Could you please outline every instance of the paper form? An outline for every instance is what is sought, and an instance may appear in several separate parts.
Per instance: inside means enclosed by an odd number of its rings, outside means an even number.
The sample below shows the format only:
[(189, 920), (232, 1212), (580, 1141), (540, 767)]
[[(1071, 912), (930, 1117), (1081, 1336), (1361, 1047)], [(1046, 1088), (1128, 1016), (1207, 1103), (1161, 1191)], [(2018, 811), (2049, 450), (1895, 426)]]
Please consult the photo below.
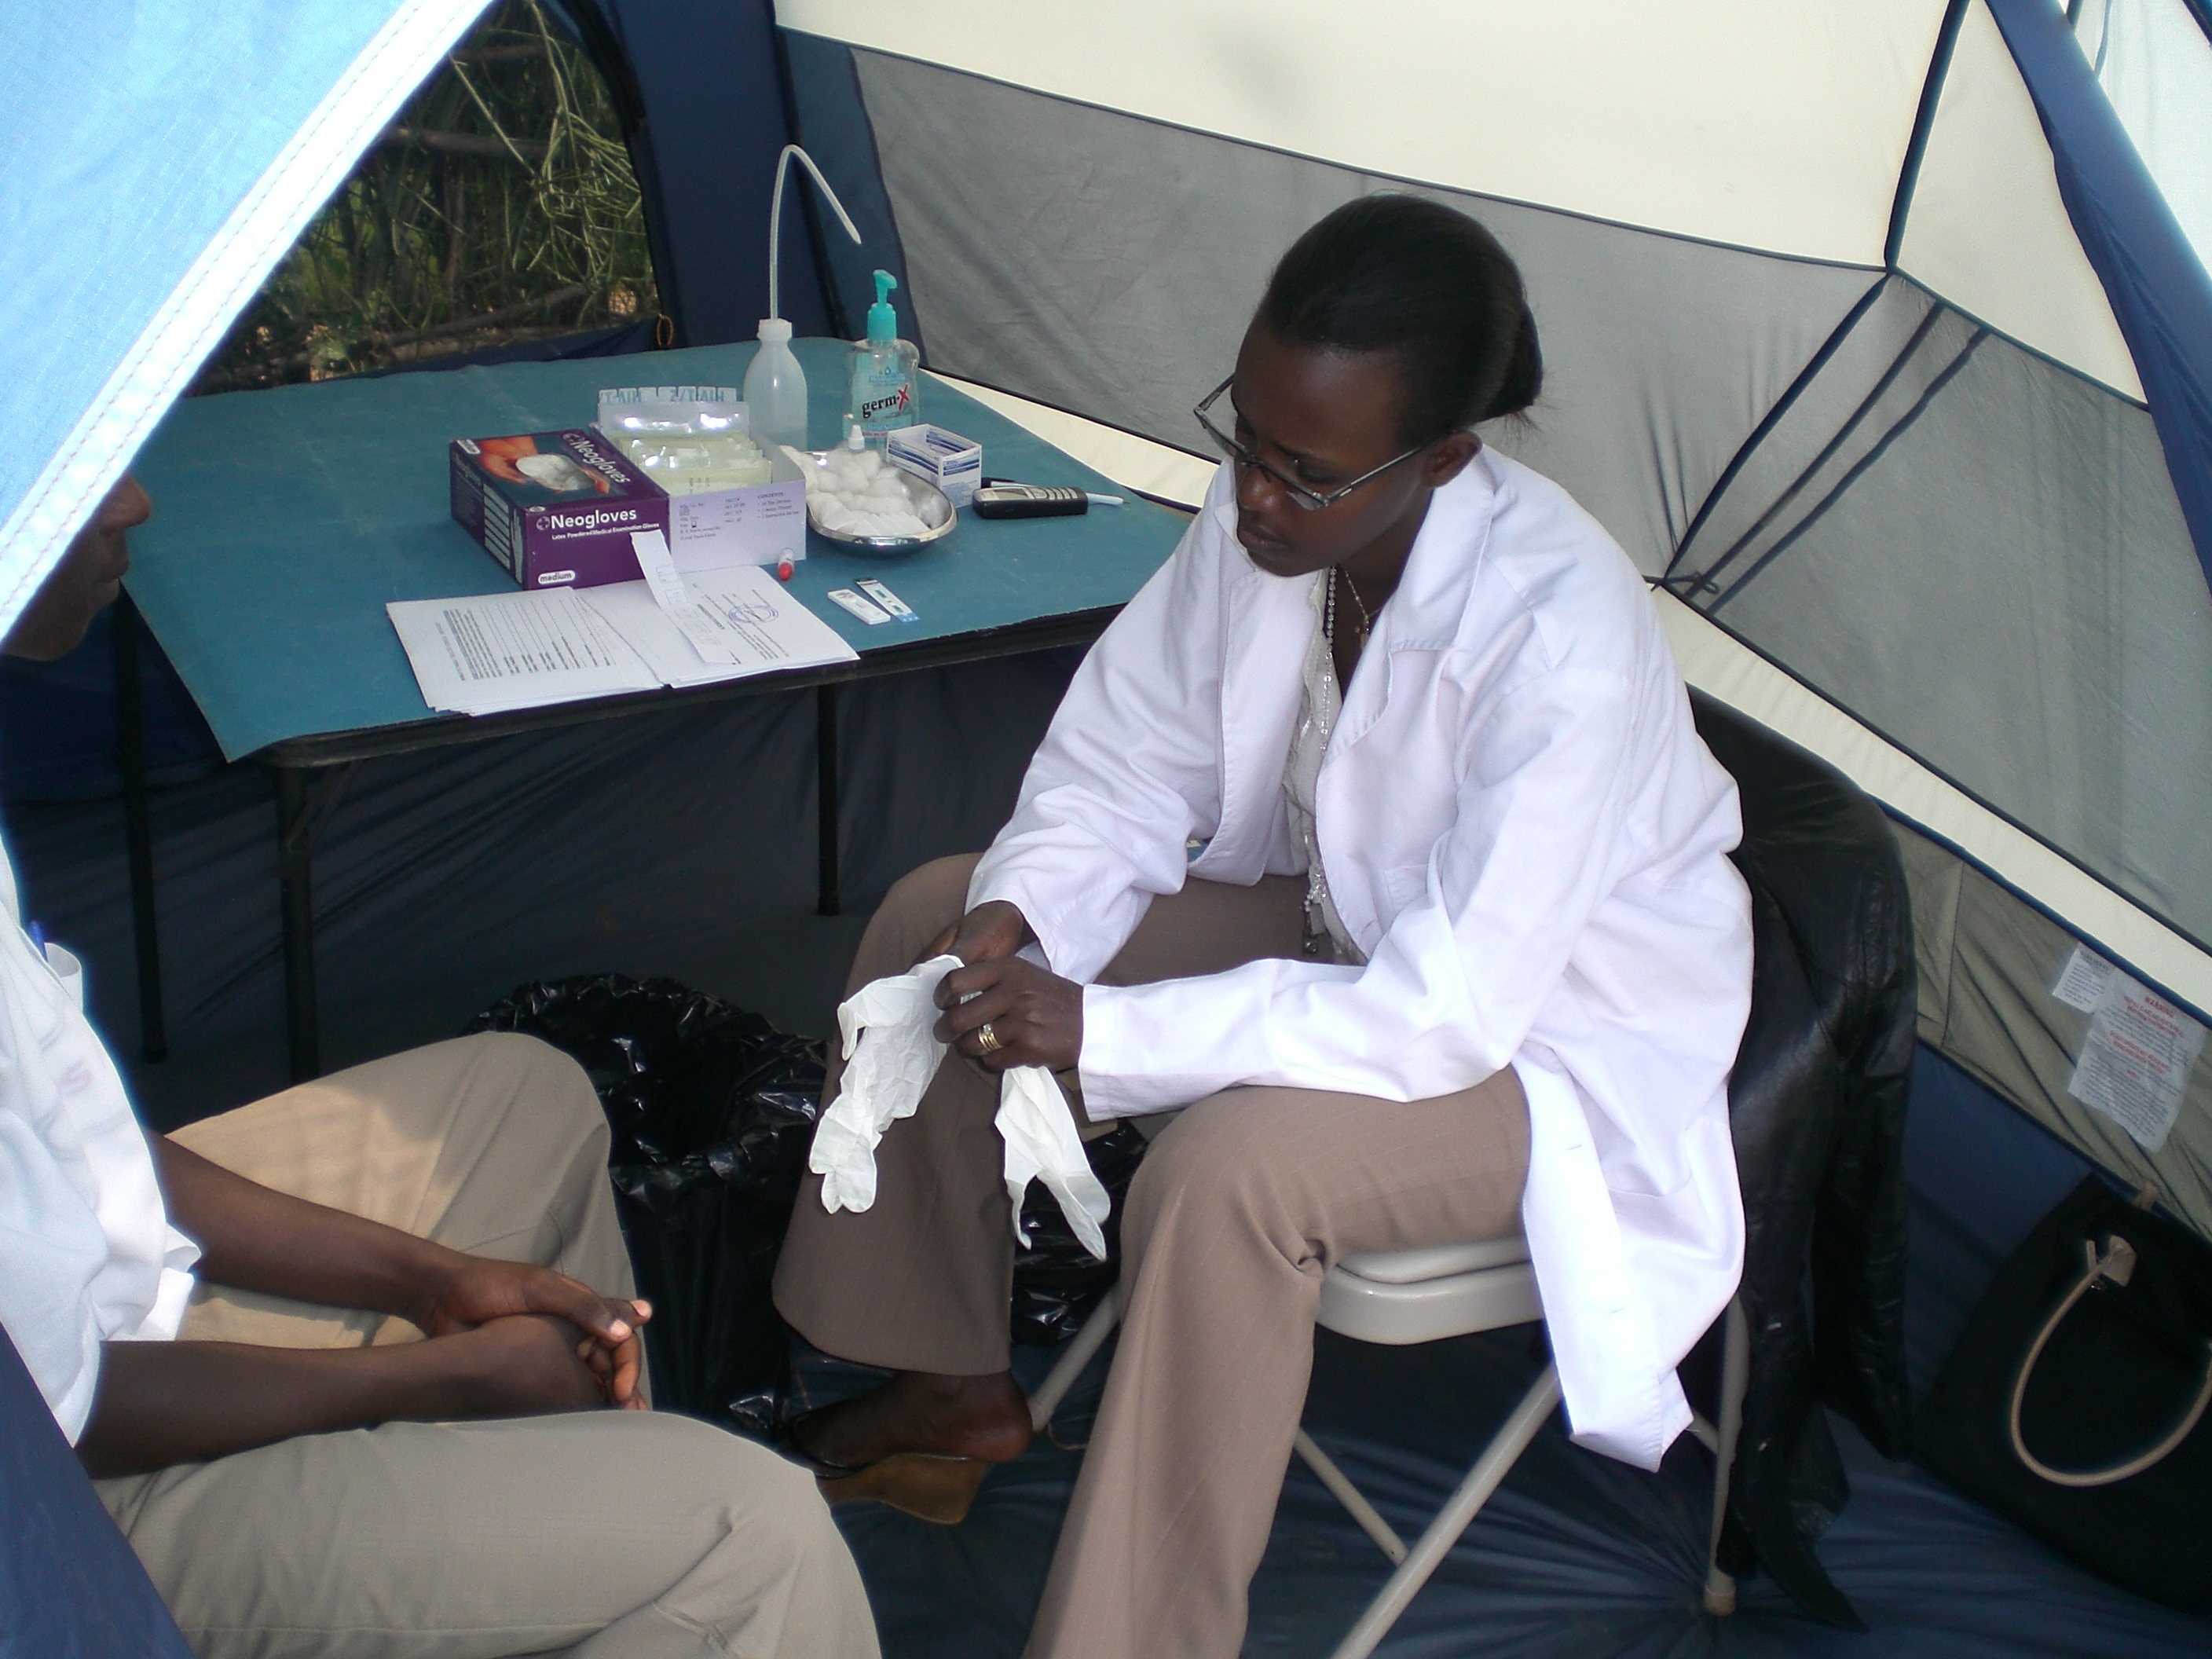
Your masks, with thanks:
[(704, 662), (714, 665), (735, 665), (738, 660), (728, 642), (699, 605), (691, 600), (661, 531), (633, 532), (630, 539), (642, 572), (644, 583), (661, 613), (682, 633)]
[(581, 604), (571, 589), (392, 603), (386, 607), (411, 664), (426, 704), (442, 712), (480, 714), (655, 688), (662, 683), (621, 635)]
[(743, 565), (686, 575), (682, 619), (664, 611), (645, 581), (390, 604), (386, 607), (409, 657), (426, 703), (441, 712), (483, 714), (666, 686), (692, 686), (783, 670), (857, 660), (854, 649), (759, 566)]
[[(688, 629), (660, 607), (644, 581), (607, 585), (579, 591), (578, 598), (630, 644), (663, 684), (684, 687), (787, 669), (856, 660), (858, 653), (758, 565), (741, 565), (717, 570), (693, 571), (684, 577)], [(714, 658), (696, 642), (702, 634), (716, 647)]]

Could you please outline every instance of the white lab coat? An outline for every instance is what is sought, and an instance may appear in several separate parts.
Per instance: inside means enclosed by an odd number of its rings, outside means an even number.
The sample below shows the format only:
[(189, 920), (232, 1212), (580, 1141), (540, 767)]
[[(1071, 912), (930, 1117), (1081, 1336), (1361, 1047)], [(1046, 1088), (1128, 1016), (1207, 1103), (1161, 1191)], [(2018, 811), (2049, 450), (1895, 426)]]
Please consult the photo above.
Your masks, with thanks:
[(1022, 909), (1054, 971), (1085, 984), (1080, 1079), (1092, 1115), (1158, 1112), (1238, 1085), (1298, 1086), (1412, 1101), (1465, 1089), (1511, 1064), (1528, 1096), (1533, 1140), (1522, 1218), (1575, 1439), (1642, 1468), (1654, 1468), (1691, 1415), (1673, 1369), (1725, 1305), (1740, 1277), (1744, 1231), (1724, 1089), (1748, 1011), (1752, 951), (1747, 890), (1726, 855), (1741, 837), (1735, 786), (1695, 736), (1686, 692), (1641, 578), (1602, 528), (1550, 480), (1486, 447), (1434, 497), (1396, 592), (1377, 616), (1317, 781), (1318, 840), (1335, 905), (1368, 964), (1266, 960), (1215, 975), (1121, 988), (1090, 983), (1125, 943), (1154, 895), (1178, 891), (1187, 874), (1235, 884), (1301, 871), (1282, 792), (1317, 578), (1279, 579), (1257, 570), (1236, 541), (1232, 473), (1224, 465), (1176, 552), (1108, 629), (1079, 672), (1025, 778), (1016, 811), (975, 872), (969, 902), (1003, 898)]

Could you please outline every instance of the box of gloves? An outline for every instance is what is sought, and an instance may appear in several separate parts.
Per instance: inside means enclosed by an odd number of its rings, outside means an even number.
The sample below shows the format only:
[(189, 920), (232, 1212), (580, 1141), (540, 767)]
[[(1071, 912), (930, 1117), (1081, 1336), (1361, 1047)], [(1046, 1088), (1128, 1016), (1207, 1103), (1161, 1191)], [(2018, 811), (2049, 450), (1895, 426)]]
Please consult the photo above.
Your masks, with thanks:
[(595, 431), (574, 429), (453, 441), (448, 451), (452, 514), (523, 587), (591, 586), (641, 578), (629, 538), (632, 532), (670, 527), (670, 497)]
[[(756, 446), (744, 433), (744, 405), (695, 395), (687, 402), (640, 400), (640, 393), (702, 393), (689, 387), (603, 392), (595, 428), (453, 441), (448, 450), (452, 514), (524, 588), (599, 585), (641, 578), (629, 538), (634, 532), (661, 530), (680, 572), (805, 558), (805, 487), (799, 467), (775, 446)], [(702, 430), (719, 415), (721, 427)]]

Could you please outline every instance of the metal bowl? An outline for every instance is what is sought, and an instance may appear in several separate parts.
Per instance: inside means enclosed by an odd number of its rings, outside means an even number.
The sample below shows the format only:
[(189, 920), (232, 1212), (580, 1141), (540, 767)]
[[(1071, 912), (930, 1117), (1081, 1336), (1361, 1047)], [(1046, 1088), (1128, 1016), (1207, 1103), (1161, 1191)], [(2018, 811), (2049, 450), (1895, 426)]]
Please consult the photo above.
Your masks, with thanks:
[[(915, 537), (861, 536), (826, 529), (816, 521), (811, 501), (807, 509), (809, 528), (822, 538), (862, 556), (894, 557), (912, 553), (949, 535), (957, 525), (957, 511), (942, 492), (927, 481), (897, 467), (890, 467), (918, 517), (926, 521), (938, 511), (944, 513), (942, 521)], [(825, 471), (834, 451), (787, 452), (803, 464)]]

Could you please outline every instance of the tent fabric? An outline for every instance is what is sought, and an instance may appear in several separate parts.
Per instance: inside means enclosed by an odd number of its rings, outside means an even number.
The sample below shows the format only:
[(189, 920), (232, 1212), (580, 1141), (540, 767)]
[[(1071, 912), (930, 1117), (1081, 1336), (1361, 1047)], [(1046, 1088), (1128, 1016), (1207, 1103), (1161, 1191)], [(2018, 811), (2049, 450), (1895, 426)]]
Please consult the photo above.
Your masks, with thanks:
[[(1434, 191), (1487, 222), (1524, 266), (1547, 351), (1547, 392), (1529, 428), (1508, 423), (1490, 439), (1563, 483), (1653, 575), (1674, 574), (1686, 599), (1947, 778), (2191, 939), (2212, 938), (2212, 878), (2190, 831), (2212, 806), (2212, 606), (2154, 416), (2096, 378), (2067, 369), (1902, 276), (1720, 246), (1488, 198)], [(935, 367), (1181, 447), (1199, 440), (1188, 410), (1228, 364), (1274, 252), (1332, 205), (1393, 181), (864, 49), (853, 56)], [(1944, 169), (1969, 139), (1945, 124), (1941, 86), (1921, 189), (1971, 197)], [(2057, 211), (2046, 148), (2014, 76), (2015, 125)], [(1996, 26), (1970, 9), (1960, 39), (1993, 47)], [(2006, 67), (1970, 49), (1960, 87)], [(1621, 271), (1634, 271), (1638, 305), (1620, 304)], [(1011, 247), (994, 227), (1008, 222), (1029, 232)]]
[[(1897, 197), (1931, 70), (1943, 98), (1920, 161), (1939, 185), (1915, 210), (1905, 269), (1969, 312), (2004, 312), (2040, 337), (2030, 343), (2136, 396), (2135, 372), (2052, 185), (2029, 103), (1983, 0), (1890, 0), (1839, 11), (1811, 0), (1717, 3), (1629, 13), (1589, 0), (1528, 9), (1492, 0), (1447, 8), (1395, 0), (1348, 33), (1318, 0), (1277, 9), (1266, 50), (1256, 50), (1237, 0), (1152, 0), (1074, 18), (1005, 0), (966, 0), (927, 11), (872, 6), (861, 0), (782, 0), (777, 16), (787, 31), (834, 37), (881, 56), (933, 64), (1133, 118), (1437, 189), (1461, 191), (1698, 240), (1873, 269), (1887, 262)], [(1407, 37), (1424, 41), (1418, 57), (1398, 49)]]
[[(369, 142), (472, 20), (480, 0), (246, 0), (212, 10), (40, 1), (11, 17), (11, 47), (0, 74), (0, 151), (9, 158), (0, 220), (0, 288), (33, 325), (17, 331), (0, 399), (0, 632), (5, 629), (210, 351)], [(238, 88), (242, 95), (211, 100), (210, 88)]]
[[(855, 58), (914, 278), (914, 301), (933, 343), (932, 365), (1188, 449), (1206, 445), (1190, 410), (1228, 371), (1273, 260), (1305, 226), (1352, 197), (1395, 186), (1390, 179), (1060, 101), (957, 73), (864, 52)], [(1734, 451), (1869, 285), (1867, 272), (1642, 233), (1486, 198), (1432, 191), (1485, 220), (1522, 264), (1546, 348), (1547, 397), (1532, 430), (1500, 435), (1502, 447), (1562, 482), (1655, 576)], [(1663, 331), (1617, 299), (1617, 271), (1632, 263), (1646, 300), (1673, 320)], [(1012, 244), (974, 205), (981, 199), (1029, 233)]]
[(2200, 942), (2212, 936), (2212, 879), (2196, 830), (2212, 803), (2212, 602), (2171, 484), (2155, 422), (2140, 408), (2046, 362), (1900, 278), (1893, 278), (1818, 379), (1770, 429), (1677, 560), (1675, 589), (1692, 605), (1980, 799)]
[(2202, 262), (2212, 267), (2212, 173), (2203, 159), (2212, 151), (2212, 7), (2203, 0), (2078, 0), (2075, 32), (2098, 81)]
[(0, 1329), (0, 1490), (7, 1498), (0, 1510), (0, 1659), (191, 1659), (189, 1649), (132, 1549), (104, 1509), (7, 1333)]
[[(644, 196), (663, 311), (675, 320), (678, 344), (697, 346), (753, 339), (768, 310), (768, 225), (776, 159), (790, 130), (769, 0), (674, 6), (642, 0), (571, 0), (567, 9), (594, 58), (616, 58), (599, 64), (624, 112), (632, 162)], [(784, 215), (780, 289), (784, 313), (801, 338), (830, 331), (803, 212)], [(649, 101), (628, 108), (632, 83), (653, 89)]]
[(1601, 0), (1565, 0), (1538, 9), (1487, 0), (1444, 6), (1389, 0), (1362, 9), (1356, 28), (1327, 0), (1291, 0), (1269, 8), (1263, 27), (1239, 0), (1135, 0), (1108, 9), (1038, 8), (1014, 0), (952, 0), (929, 9), (876, 6), (868, 0), (779, 0), (783, 27), (1135, 118), (1376, 174), (1485, 193), (1699, 240), (1832, 261), (1880, 264), (1895, 181), (1943, 9), (1940, 0), (1877, 0), (1842, 11), (1815, 0), (1721, 0), (1691, 9), (1618, 8)]
[(2033, 103), (1987, 5), (1973, 4), (1959, 9), (1957, 42), (1941, 74), (1926, 146), (1912, 182), (1896, 260), (1899, 268), (1966, 313), (2141, 402), (2143, 394), (2134, 362), (2067, 212)]
[(2058, 185), (2085, 251), (2097, 268), (2122, 330), (2142, 371), (2176, 494), (2192, 531), (2206, 580), (2212, 582), (2212, 278), (2137, 155), (2110, 103), (2099, 91), (2077, 46), (2053, 9), (2039, 0), (1990, 0), (2047, 131), (2053, 135)]
[[(890, 270), (902, 295), (911, 295), (910, 278), (849, 52), (838, 44), (780, 30), (777, 37), (788, 64), (793, 136), (823, 170), (863, 239), (856, 246), (814, 199), (811, 183), (794, 184), (793, 205), (807, 204), (833, 334), (856, 338), (865, 331), (866, 311), (873, 300), (873, 270)], [(910, 302), (898, 307), (902, 333), (930, 358), (929, 345)]]
[(1939, 843), (1901, 824), (1896, 829), (1912, 895), (1913, 924), (1920, 982), (1919, 1028), (1922, 1039), (2019, 1106), (2031, 1119), (2132, 1188), (2150, 1185), (2176, 1215), (2212, 1238), (2212, 1066), (2201, 1055), (2187, 1079), (2185, 1104), (2162, 1147), (2150, 1152), (2113, 1121), (2079, 1103), (2066, 1090), (2090, 1018), (2051, 994), (2076, 946), (2071, 933)]

